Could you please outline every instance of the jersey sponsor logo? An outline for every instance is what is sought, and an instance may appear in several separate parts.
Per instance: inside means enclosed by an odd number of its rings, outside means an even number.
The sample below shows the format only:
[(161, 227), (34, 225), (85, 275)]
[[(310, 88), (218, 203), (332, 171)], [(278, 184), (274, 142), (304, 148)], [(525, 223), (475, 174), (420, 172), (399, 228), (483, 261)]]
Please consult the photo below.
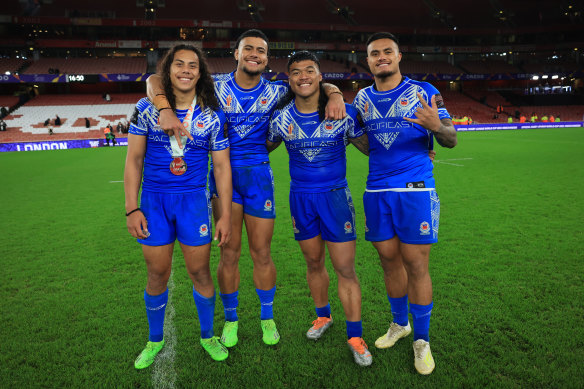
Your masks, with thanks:
[(300, 233), (299, 229), (297, 228), (295, 219), (293, 216), (292, 218), (293, 232), (297, 234)]
[(208, 236), (209, 232), (207, 224), (202, 224), (199, 228), (199, 232), (201, 237)]
[(269, 199), (267, 199), (264, 204), (264, 211), (272, 211), (273, 207), (273, 204), (271, 200)]
[(420, 234), (423, 235), (429, 235), (430, 233), (430, 226), (428, 222), (425, 221), (420, 224)]
[(385, 150), (389, 150), (391, 146), (399, 134), (399, 132), (392, 132), (388, 133), (378, 133), (374, 134), (375, 137), (379, 142), (381, 144), (387, 149)]
[(346, 221), (344, 224), (344, 229), (347, 234), (352, 232), (352, 223), (350, 221)]

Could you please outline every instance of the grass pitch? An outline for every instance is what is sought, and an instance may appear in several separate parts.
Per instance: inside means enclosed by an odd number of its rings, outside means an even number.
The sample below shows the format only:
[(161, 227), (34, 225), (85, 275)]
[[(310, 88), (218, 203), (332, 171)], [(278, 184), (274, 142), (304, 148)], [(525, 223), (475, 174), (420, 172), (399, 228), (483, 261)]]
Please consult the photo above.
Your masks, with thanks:
[[(584, 146), (584, 128), (459, 133), (459, 145), (453, 150), (438, 148), (435, 169), (442, 210), (439, 243), (432, 248), (430, 264), (435, 300), (431, 329), (431, 344), (437, 366), (434, 373), (426, 378), (414, 372), (411, 336), (387, 350), (375, 350), (374, 340), (386, 331), (391, 317), (375, 249), (363, 239), (363, 211), (361, 198), (366, 183), (367, 159), (349, 146), (348, 179), (356, 206), (358, 235), (356, 268), (362, 287), (364, 336), (375, 358), (370, 369), (355, 366), (346, 344), (344, 318), (336, 290), (336, 278), (331, 265), (327, 265), (331, 277), (330, 300), (336, 322), (322, 339), (314, 343), (303, 336), (315, 314), (305, 278), (305, 265), (299, 247), (293, 239), (288, 204), (289, 177), (286, 150), (282, 146), (271, 155), (276, 182), (276, 204), (278, 216), (271, 251), (279, 274), (274, 312), (282, 340), (275, 348), (263, 345), (259, 323), (259, 303), (251, 277), (252, 266), (245, 241), (241, 257), (240, 318), (240, 341), (224, 364), (211, 361), (198, 344), (198, 324), (190, 284), (180, 252), (176, 248), (170, 302), (167, 312), (167, 350), (154, 366), (141, 372), (133, 369), (133, 361), (146, 342), (148, 332), (142, 296), (147, 274), (140, 249), (125, 228), (123, 189), (124, 148), (0, 153), (0, 210), (1, 317), (0, 387), (291, 387), (411, 387), (581, 387), (584, 377), (580, 366), (584, 363), (584, 231), (584, 166), (580, 160)], [(215, 319), (215, 333), (220, 334), (223, 317), (222, 306), (218, 298)], [(219, 249), (212, 249), (212, 270), (217, 268)]]

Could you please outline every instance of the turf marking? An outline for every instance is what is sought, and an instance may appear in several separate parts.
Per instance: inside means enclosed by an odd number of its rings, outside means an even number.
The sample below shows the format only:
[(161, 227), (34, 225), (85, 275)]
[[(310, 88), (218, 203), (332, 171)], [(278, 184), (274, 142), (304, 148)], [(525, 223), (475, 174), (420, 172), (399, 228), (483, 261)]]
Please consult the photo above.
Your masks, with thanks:
[[(164, 324), (164, 333), (165, 345), (163, 349), (158, 355), (153, 365), (152, 380), (152, 384), (154, 388), (167, 388), (171, 389), (175, 388), (175, 384), (177, 376), (174, 366), (174, 362), (176, 353), (176, 330), (174, 324), (175, 309), (172, 303), (172, 298), (175, 284), (173, 278), (174, 271), (172, 269), (167, 286), (169, 292)], [(173, 261), (174, 263), (174, 254)]]
[(122, 183), (125, 181), (121, 180), (123, 181), (109, 181), (109, 183)]
[(438, 160), (434, 160), (434, 162), (439, 163), (455, 166), (463, 167), (464, 165), (455, 163), (445, 162), (446, 161), (454, 161), (467, 160), (471, 160), (474, 158), (453, 158), (455, 159)]

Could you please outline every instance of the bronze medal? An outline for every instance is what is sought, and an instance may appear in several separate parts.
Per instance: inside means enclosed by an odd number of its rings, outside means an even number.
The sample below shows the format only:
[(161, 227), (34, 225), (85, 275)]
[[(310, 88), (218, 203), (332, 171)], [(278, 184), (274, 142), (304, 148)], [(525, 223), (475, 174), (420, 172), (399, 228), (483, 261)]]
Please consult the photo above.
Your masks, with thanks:
[(170, 166), (170, 170), (172, 174), (179, 176), (185, 173), (187, 169), (187, 165), (183, 158), (179, 157), (175, 157), (171, 163)]

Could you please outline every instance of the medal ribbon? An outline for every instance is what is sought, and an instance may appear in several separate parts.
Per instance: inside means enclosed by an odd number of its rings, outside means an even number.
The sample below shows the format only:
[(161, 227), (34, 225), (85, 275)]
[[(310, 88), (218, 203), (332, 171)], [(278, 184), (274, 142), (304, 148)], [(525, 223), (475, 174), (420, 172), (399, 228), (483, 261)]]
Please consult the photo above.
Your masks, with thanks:
[[(195, 95), (186, 115), (182, 122), (185, 129), (190, 132), (193, 117), (196, 105), (197, 100), (197, 96)], [(171, 153), (173, 158), (180, 157), (184, 157), (184, 149), (179, 148), (175, 135), (170, 136), (170, 141), (172, 153)], [(185, 136), (181, 136), (181, 141), (182, 145), (186, 148), (186, 143), (188, 138)]]

